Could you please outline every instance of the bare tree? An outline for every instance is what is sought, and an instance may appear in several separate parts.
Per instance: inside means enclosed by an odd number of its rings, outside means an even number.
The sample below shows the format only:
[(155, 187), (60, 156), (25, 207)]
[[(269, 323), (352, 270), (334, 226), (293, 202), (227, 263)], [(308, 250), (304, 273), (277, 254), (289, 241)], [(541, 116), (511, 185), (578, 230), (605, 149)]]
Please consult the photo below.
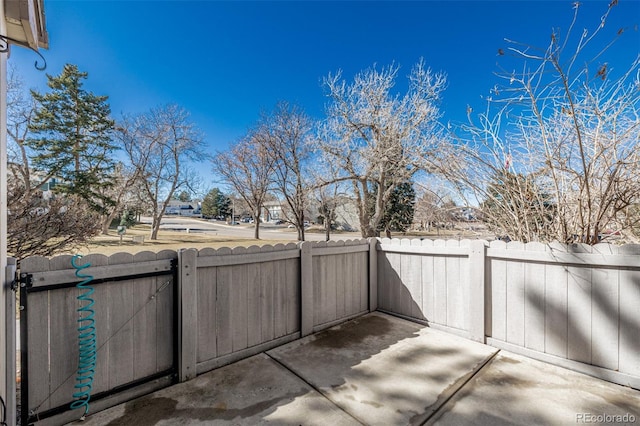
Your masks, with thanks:
[(350, 85), (342, 79), (341, 72), (330, 74), (323, 80), (331, 101), (327, 110), (328, 117), (322, 130), (320, 146), (326, 162), (334, 163), (339, 167), (341, 175), (338, 179), (351, 181), (358, 209), (360, 226), (363, 237), (376, 236), (388, 202), (397, 184), (410, 181), (413, 175), (425, 168), (429, 158), (433, 156), (440, 140), (437, 121), (440, 116), (438, 105), (441, 93), (445, 87), (446, 79), (444, 75), (427, 69), (422, 60), (413, 67), (408, 77), (408, 90), (404, 96), (397, 96), (393, 90), (399, 67), (392, 65), (379, 70), (374, 67), (357, 74)]
[(273, 174), (272, 185), (275, 192), (283, 197), (286, 207), (283, 211), (287, 220), (295, 226), (298, 234), (298, 240), (305, 241), (304, 230), (305, 214), (308, 210), (310, 187), (307, 168), (311, 159), (312, 149), (310, 141), (310, 134), (313, 124), (310, 118), (297, 106), (292, 106), (285, 102), (279, 102), (271, 114), (264, 114), (254, 135), (255, 140), (265, 145), (267, 154), (271, 157), (271, 161), (273, 165)]
[(260, 213), (267, 196), (274, 170), (274, 157), (267, 152), (267, 146), (263, 141), (259, 131), (251, 131), (228, 151), (218, 152), (213, 159), (212, 163), (214, 170), (246, 203), (251, 211), (251, 215), (254, 220), (254, 238), (259, 240)]
[(115, 168), (112, 179), (112, 186), (107, 189), (108, 194), (105, 195), (113, 201), (113, 205), (102, 217), (102, 234), (107, 235), (111, 224), (118, 214), (122, 213), (123, 210), (128, 201), (136, 196), (133, 193), (135, 184), (140, 178), (140, 169), (130, 165), (128, 166), (122, 163), (118, 163)]
[(150, 203), (150, 213), (152, 217), (151, 239), (156, 241), (162, 218), (167, 206), (177, 190), (187, 187), (191, 179), (189, 163), (195, 161), (201, 161), (207, 157), (202, 150), (203, 142), (201, 134), (189, 120), (187, 111), (176, 105), (168, 105), (164, 107), (153, 109), (147, 113), (136, 116), (125, 117), (117, 130), (130, 162), (137, 171), (145, 197)]
[[(455, 144), (456, 158), (467, 161), (450, 161), (442, 171), (459, 185), (462, 194), (474, 194), (479, 202), (491, 208), (482, 209), (490, 224), (515, 238), (525, 241), (543, 241), (554, 240), (595, 244), (600, 241), (604, 231), (613, 230), (625, 232), (629, 229), (629, 208), (640, 203), (640, 121), (639, 116), (640, 96), (640, 55), (636, 56), (627, 69), (620, 71), (608, 65), (606, 56), (612, 40), (597, 46), (598, 36), (608, 32), (607, 19), (617, 2), (613, 1), (593, 31), (572, 35), (578, 21), (579, 2), (574, 4), (574, 15), (568, 30), (562, 37), (558, 30), (552, 32), (549, 45), (543, 49), (507, 40), (508, 48), (499, 50), (500, 55), (516, 57), (522, 71), (501, 72), (497, 74), (505, 84), (495, 87), (486, 111), (470, 119), (470, 124), (463, 127), (468, 138)], [(624, 29), (613, 28), (612, 33), (614, 40), (624, 34)], [(575, 38), (575, 47), (571, 48), (569, 42)]]
[(345, 193), (340, 190), (340, 185), (337, 183), (331, 183), (316, 187), (314, 192), (316, 201), (318, 208), (318, 216), (322, 219), (322, 223), (324, 227), (325, 235), (325, 240), (329, 242), (331, 235), (331, 231), (334, 227), (337, 215), (336, 212), (339, 207), (352, 201), (347, 197)]

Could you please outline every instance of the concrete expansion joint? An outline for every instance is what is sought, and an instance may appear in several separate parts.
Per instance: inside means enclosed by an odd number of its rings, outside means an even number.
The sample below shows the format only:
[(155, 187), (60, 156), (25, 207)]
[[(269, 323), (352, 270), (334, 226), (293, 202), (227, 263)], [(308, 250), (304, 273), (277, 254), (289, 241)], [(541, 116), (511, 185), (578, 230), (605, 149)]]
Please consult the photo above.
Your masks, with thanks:
[(485, 369), (489, 367), (492, 362), (501, 351), (497, 349), (494, 353), (481, 362), (477, 364), (473, 370), (461, 377), (441, 393), (434, 404), (426, 408), (424, 415), (423, 413), (424, 418), (412, 424), (418, 424), (422, 426), (433, 426), (445, 411), (444, 408), (448, 402), (462, 390), (466, 384), (482, 373)]
[(320, 389), (313, 384), (306, 380), (297, 372), (267, 352), (262, 352), (267, 356), (276, 363), (288, 371), (313, 389), (321, 395), (335, 407), (339, 410), (347, 415), (362, 425), (366, 425), (366, 423), (356, 417), (352, 414), (345, 410), (334, 402), (331, 398)]

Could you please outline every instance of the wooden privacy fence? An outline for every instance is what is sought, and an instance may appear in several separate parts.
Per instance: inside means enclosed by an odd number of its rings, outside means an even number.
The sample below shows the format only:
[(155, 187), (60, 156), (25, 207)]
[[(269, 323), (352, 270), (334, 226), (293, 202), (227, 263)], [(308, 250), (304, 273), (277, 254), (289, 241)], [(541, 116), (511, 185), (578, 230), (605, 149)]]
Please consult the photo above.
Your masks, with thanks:
[[(82, 272), (93, 275), (97, 336), (97, 365), (91, 403), (91, 411), (100, 410), (178, 381), (184, 381), (209, 370), (288, 342), (369, 311), (369, 268), (371, 245), (377, 243), (361, 240), (213, 249), (149, 252), (136, 254), (88, 255), (78, 262), (92, 265)], [(83, 410), (68, 411), (73, 394), (78, 360), (77, 308), (79, 291), (75, 286), (80, 280), (74, 275), (70, 255), (52, 258), (34, 257), (21, 261), (22, 290), (21, 341), (22, 357), (22, 423), (60, 424), (80, 418)]]
[[(149, 252), (137, 254), (91, 255), (81, 259), (93, 265), (85, 271), (95, 277), (98, 360), (91, 411), (102, 409), (139, 395), (285, 343), (377, 309), (501, 348), (640, 389), (640, 245), (597, 246), (471, 241), (365, 239), (255, 247)], [(23, 420), (59, 424), (78, 418), (80, 414), (68, 412), (77, 364), (77, 281), (68, 255), (50, 259), (35, 257), (21, 261), (22, 400)]]
[(498, 347), (618, 383), (640, 389), (640, 245), (614, 246), (603, 243), (595, 246), (509, 242), (460, 241), (398, 240), (381, 239), (378, 249), (378, 309), (427, 323), (432, 326)]
[(179, 252), (181, 302), (180, 307), (180, 380), (187, 380), (214, 368), (269, 349), (369, 311), (368, 296), (369, 287), (368, 270), (370, 243), (365, 239), (359, 240), (277, 245), (197, 250), (191, 249)]

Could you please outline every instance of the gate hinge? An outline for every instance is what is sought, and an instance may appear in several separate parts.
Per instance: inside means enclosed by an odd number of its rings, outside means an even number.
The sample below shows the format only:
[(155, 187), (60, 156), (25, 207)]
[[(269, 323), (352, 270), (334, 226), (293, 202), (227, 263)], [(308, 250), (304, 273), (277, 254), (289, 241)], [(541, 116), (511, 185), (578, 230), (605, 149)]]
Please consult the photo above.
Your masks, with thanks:
[(20, 273), (18, 283), (19, 281), (20, 287), (31, 288), (33, 285), (33, 275), (28, 273)]

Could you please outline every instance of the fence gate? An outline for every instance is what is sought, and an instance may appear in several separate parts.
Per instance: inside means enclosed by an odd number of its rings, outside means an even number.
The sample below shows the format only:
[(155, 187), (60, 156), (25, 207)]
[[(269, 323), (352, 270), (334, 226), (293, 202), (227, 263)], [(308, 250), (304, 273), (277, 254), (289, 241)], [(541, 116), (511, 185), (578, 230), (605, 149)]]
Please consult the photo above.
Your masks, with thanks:
[[(75, 261), (78, 265), (92, 264), (81, 272), (94, 277), (88, 285), (94, 288), (96, 340), (96, 366), (90, 404), (91, 413), (174, 383), (177, 376), (177, 327), (178, 313), (176, 253), (167, 251), (158, 253), (145, 252), (135, 255), (120, 253), (108, 257), (103, 255), (89, 255)], [(85, 292), (75, 286), (83, 280), (76, 277), (70, 256), (60, 256), (55, 258), (33, 257), (21, 261), (19, 276), (20, 285), (21, 381), (21, 424), (26, 425), (48, 418), (53, 423), (63, 423), (80, 418), (84, 412), (83, 408), (71, 410), (79, 356), (78, 341), (79, 309), (85, 303), (77, 298)]]

